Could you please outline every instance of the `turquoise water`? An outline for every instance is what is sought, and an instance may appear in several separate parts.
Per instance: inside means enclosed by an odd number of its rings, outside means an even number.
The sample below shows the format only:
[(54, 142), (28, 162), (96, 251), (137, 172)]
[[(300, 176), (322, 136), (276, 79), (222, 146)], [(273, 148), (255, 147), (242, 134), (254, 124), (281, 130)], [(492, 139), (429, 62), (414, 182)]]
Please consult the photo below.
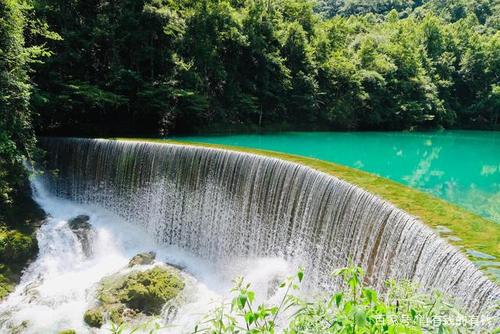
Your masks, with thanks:
[(239, 146), (270, 150), (312, 157), (345, 165), (373, 173), (402, 183), (414, 188), (430, 193), (492, 220), (500, 223), (500, 132), (478, 131), (444, 131), (440, 132), (411, 133), (403, 132), (294, 132), (260, 135), (237, 135), (178, 137), (174, 139), (190, 142), (201, 142)]

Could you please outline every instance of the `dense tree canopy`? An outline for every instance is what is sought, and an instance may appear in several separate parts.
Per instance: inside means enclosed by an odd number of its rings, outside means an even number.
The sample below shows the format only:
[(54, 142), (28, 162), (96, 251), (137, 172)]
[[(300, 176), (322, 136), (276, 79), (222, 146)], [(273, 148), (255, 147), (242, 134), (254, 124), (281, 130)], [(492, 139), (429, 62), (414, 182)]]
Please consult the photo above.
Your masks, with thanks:
[(25, 16), (30, 9), (27, 3), (13, 0), (1, 0), (0, 5), (0, 224), (4, 212), (12, 203), (18, 189), (22, 187), (25, 181), (25, 173), (22, 163), (24, 158), (32, 154), (35, 142), (34, 134), (31, 125), (31, 114), (29, 106), (31, 89), (29, 81), (29, 73), (30, 63), (37, 53), (41, 53), (43, 49), (35, 47), (31, 48), (25, 47), (25, 34), (28, 29), (28, 23)]
[(36, 68), (36, 91), (32, 104), (40, 116), (37, 129), (46, 134), (125, 135), (130, 134), (155, 135), (173, 132), (292, 129), (400, 129), (446, 127), (498, 128), (499, 58), (498, 5), (489, 0), (431, 1), (389, 1), (325, 0), (319, 3), (308, 0), (84, 0), (36, 0), (37, 16), (64, 38), (47, 43), (55, 55)]
[[(38, 116), (34, 124), (40, 134), (91, 135), (160, 135), (173, 132), (222, 131), (251, 131), (281, 129), (317, 129), (326, 130), (349, 129), (406, 129), (448, 127), (473, 128), (498, 128), (500, 55), (499, 4), (492, 0), (402, 0), (394, 1), (322, 0), (317, 2), (308, 0), (2, 0), (2, 49), (2, 114), (2, 153), (13, 152), (5, 161), (17, 161), (33, 143), (30, 122), (30, 107)], [(51, 50), (53, 56), (35, 63), (31, 62), (33, 48), (41, 54)]]

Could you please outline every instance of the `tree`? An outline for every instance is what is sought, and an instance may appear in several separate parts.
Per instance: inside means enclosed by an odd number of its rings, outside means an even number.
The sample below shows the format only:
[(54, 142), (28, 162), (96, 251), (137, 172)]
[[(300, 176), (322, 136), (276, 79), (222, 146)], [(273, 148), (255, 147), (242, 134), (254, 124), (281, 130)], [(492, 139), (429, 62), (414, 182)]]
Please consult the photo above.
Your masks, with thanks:
[(0, 6), (0, 128), (0, 212), (4, 212), (6, 206), (11, 205), (13, 200), (25, 186), (26, 174), (22, 164), (25, 158), (30, 158), (34, 150), (35, 140), (31, 125), (31, 114), (29, 106), (31, 87), (28, 74), (30, 67), (31, 55), (30, 51), (25, 45), (24, 33), (27, 26), (25, 15), (29, 8), (28, 3), (15, 0), (1, 0)]

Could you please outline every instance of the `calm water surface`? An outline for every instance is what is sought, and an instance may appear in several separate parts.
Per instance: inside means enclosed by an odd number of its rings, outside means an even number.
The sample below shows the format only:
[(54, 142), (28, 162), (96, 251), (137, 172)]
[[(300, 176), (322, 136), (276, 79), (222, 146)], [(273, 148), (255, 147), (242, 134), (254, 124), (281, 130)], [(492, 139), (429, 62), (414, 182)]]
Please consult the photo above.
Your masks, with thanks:
[(184, 141), (214, 143), (271, 150), (311, 157), (338, 163), (380, 175), (435, 195), (499, 223), (500, 223), (500, 132), (478, 131), (443, 131), (441, 132), (410, 133), (404, 132), (294, 132), (260, 135), (236, 135), (183, 137), (175, 139)]

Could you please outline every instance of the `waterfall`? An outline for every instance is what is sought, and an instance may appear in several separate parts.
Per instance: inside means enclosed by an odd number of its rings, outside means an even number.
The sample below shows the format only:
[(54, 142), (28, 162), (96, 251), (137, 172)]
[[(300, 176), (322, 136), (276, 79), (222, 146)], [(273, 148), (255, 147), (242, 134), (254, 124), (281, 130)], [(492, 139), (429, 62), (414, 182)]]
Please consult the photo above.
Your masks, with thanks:
[[(309, 284), (327, 289), (335, 284), (329, 274), (336, 268), (346, 265), (349, 259), (365, 269), (367, 282), (376, 288), (383, 289), (386, 279), (410, 279), (428, 289), (438, 289), (453, 297), (469, 311), (478, 314), (500, 299), (500, 288), (486, 277), (465, 257), (417, 219), (387, 202), (355, 186), (334, 177), (301, 165), (269, 157), (217, 149), (167, 144), (108, 140), (43, 138), (40, 143), (47, 151), (46, 187), (56, 196), (104, 207), (131, 223), (140, 225), (160, 242), (187, 250), (211, 261), (220, 261), (227, 258), (261, 256), (280, 256), (305, 265)], [(57, 175), (52, 175), (51, 170), (57, 170)]]

